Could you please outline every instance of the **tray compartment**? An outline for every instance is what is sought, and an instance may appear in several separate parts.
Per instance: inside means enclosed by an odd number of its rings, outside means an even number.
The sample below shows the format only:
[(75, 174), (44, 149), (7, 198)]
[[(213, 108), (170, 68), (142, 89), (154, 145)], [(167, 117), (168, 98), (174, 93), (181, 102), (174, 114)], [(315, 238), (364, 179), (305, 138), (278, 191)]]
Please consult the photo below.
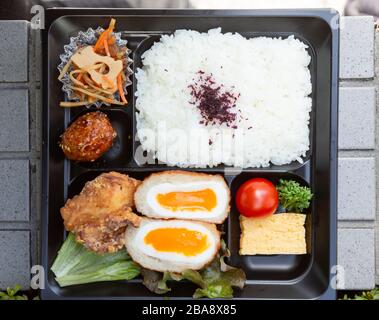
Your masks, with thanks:
[(304, 274), (309, 267), (312, 261), (313, 230), (312, 225), (312, 212), (311, 208), (303, 213), (307, 215), (306, 220), (306, 229), (307, 251), (307, 255), (256, 255), (252, 256), (246, 255), (239, 255), (240, 243), (239, 245), (241, 231), (239, 221), (240, 215), (236, 207), (235, 200), (235, 196), (238, 189), (244, 182), (252, 178), (265, 178), (271, 181), (274, 185), (278, 185), (279, 179), (294, 180), (305, 186), (310, 186), (301, 176), (289, 173), (255, 172), (243, 172), (231, 180), (230, 187), (232, 196), (231, 203), (231, 209), (228, 226), (228, 237), (227, 242), (231, 252), (230, 263), (245, 270), (248, 279), (257, 281), (261, 280), (270, 281), (287, 281), (292, 280)]
[[(140, 296), (154, 298), (159, 298), (144, 287), (141, 278), (136, 278), (130, 281), (113, 281), (111, 287), (109, 283), (98, 283), (60, 288), (54, 277), (53, 273), (50, 269), (48, 272), (48, 281), (50, 286), (59, 296), (66, 297), (74, 297), (87, 296), (91, 297), (106, 296), (115, 296), (134, 297), (138, 294)], [(86, 182), (91, 181), (103, 172), (107, 172), (110, 170), (103, 170), (88, 170), (83, 172), (77, 176), (66, 186), (67, 192), (67, 197), (64, 202), (68, 199), (80, 193)], [(185, 296), (190, 297), (196, 289), (195, 285), (187, 281), (183, 281), (179, 283), (172, 281), (169, 286), (173, 288), (169, 295), (175, 297), (181, 297)], [(145, 171), (137, 169), (129, 171), (119, 169), (116, 171), (129, 175), (130, 177), (142, 180), (151, 174), (158, 171)], [(55, 226), (56, 230), (60, 236), (66, 238), (67, 234), (64, 228), (63, 221), (60, 216), (58, 208), (58, 212), (60, 223)], [(228, 221), (224, 225), (219, 225), (219, 229), (223, 231), (227, 234), (228, 226)], [(51, 265), (57, 255), (57, 251), (51, 255), (52, 257)], [(217, 173), (222, 175), (222, 172)]]
[[(317, 104), (316, 93), (316, 54), (314, 49), (312, 43), (305, 38), (300, 33), (282, 32), (237, 32), (247, 38), (251, 38), (263, 36), (272, 37), (281, 37), (286, 38), (291, 35), (293, 35), (309, 46), (307, 50), (311, 57), (311, 61), (309, 67), (312, 83), (312, 91), (311, 95), (312, 101), (312, 109), (309, 115), (309, 143), (310, 141), (309, 149), (302, 158), (302, 163), (295, 161), (291, 163), (281, 166), (270, 164), (270, 167), (258, 168), (247, 168), (261, 171), (270, 170), (295, 170), (302, 167), (303, 163), (308, 161), (311, 157), (313, 146), (313, 132), (315, 112), (314, 111)], [(136, 75), (137, 70), (143, 67), (143, 62), (142, 55), (152, 47), (154, 43), (159, 42), (162, 35), (167, 34), (167, 31), (166, 33), (151, 35), (142, 40), (133, 53), (133, 58), (134, 62), (133, 67), (133, 136), (133, 154), (136, 165), (140, 167), (152, 167), (164, 169), (170, 166), (163, 163), (159, 163), (158, 160), (154, 160), (152, 154), (148, 155), (140, 161), (141, 158), (135, 157), (135, 155), (140, 154), (138, 150), (142, 148), (141, 144), (137, 136), (137, 123), (135, 113), (139, 112), (136, 108), (136, 93), (138, 86)], [(221, 164), (215, 168), (219, 170), (228, 166)], [(224, 27), (221, 31), (225, 32)], [(283, 119), (284, 125), (285, 123), (285, 119)], [(209, 170), (213, 168), (205, 168)], [(172, 30), (172, 33), (176, 30)]]
[[(123, 167), (128, 165), (132, 158), (132, 151), (131, 144), (132, 138), (131, 131), (132, 121), (129, 115), (121, 109), (117, 109), (105, 107), (99, 109), (99, 110), (107, 115), (113, 127), (117, 133), (117, 137), (115, 138), (112, 146), (105, 154), (95, 161), (91, 162), (80, 162), (70, 161), (71, 168), (77, 166), (90, 169), (99, 168), (106, 168), (110, 170), (116, 167)], [(91, 109), (85, 110), (78, 110), (70, 114), (71, 121), (70, 124), (76, 120), (79, 117), (89, 112), (92, 112), (98, 109)]]

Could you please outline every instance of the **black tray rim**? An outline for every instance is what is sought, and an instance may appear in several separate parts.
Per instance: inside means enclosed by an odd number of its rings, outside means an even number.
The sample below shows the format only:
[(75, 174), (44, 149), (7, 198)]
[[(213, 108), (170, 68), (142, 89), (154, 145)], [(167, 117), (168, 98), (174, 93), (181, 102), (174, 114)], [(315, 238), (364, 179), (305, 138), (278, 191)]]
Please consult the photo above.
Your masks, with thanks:
[[(331, 8), (321, 9), (236, 9), (232, 10), (226, 9), (209, 10), (185, 9), (139, 9), (117, 8), (66, 8), (47, 8), (45, 23), (47, 27), (42, 32), (42, 46), (43, 50), (42, 61), (42, 75), (41, 84), (43, 96), (42, 119), (42, 176), (40, 244), (40, 263), (45, 269), (45, 288), (41, 289), (40, 296), (44, 300), (70, 300), (70, 297), (59, 296), (50, 288), (47, 276), (48, 270), (48, 237), (48, 183), (49, 169), (48, 165), (49, 147), (49, 129), (47, 125), (49, 117), (47, 89), (47, 69), (47, 36), (54, 23), (64, 16), (122, 16), (126, 15), (133, 16), (155, 16), (159, 15), (182, 16), (191, 16), (250, 17), (295, 17), (318, 18), (326, 22), (331, 29), (332, 39), (331, 80), (330, 87), (331, 91), (330, 131), (331, 136), (329, 153), (330, 163), (330, 175), (329, 179), (330, 187), (330, 220), (329, 235), (330, 239), (329, 256), (330, 266), (337, 266), (337, 169), (338, 153), (337, 149), (338, 143), (338, 119), (339, 59), (339, 43), (340, 39), (339, 20), (340, 15), (337, 10)], [(75, 297), (76, 300), (100, 299), (107, 300), (164, 300), (164, 297), (109, 297), (92, 298), (84, 297)], [(317, 300), (336, 300), (336, 294), (335, 284), (331, 280), (326, 290), (318, 297), (313, 298)], [(172, 297), (171, 300), (193, 300), (192, 298)], [(238, 300), (261, 300), (258, 298), (232, 298)], [(330, 278), (336, 277), (333, 268), (330, 272)], [(336, 23), (335, 28), (332, 27), (332, 23)], [(285, 296), (279, 300), (286, 300)]]

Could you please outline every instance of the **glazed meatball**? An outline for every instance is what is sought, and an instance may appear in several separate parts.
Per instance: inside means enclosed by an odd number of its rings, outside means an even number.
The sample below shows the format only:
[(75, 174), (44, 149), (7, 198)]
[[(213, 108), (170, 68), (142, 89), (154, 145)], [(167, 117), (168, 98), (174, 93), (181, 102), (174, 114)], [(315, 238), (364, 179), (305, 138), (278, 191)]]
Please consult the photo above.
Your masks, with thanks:
[(61, 141), (60, 146), (68, 159), (78, 161), (94, 161), (100, 157), (111, 148), (114, 139), (117, 135), (108, 118), (107, 115), (99, 111), (87, 113), (75, 120), (66, 130), (61, 137)]

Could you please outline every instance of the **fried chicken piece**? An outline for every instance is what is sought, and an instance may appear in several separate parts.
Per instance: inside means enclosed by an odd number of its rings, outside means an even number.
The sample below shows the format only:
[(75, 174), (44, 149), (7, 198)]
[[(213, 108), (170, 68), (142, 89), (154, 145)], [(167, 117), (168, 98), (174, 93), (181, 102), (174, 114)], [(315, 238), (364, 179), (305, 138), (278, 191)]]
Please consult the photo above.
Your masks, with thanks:
[(76, 240), (84, 245), (90, 250), (101, 253), (110, 252), (115, 252), (124, 247), (125, 243), (125, 231), (128, 224), (139, 225), (140, 217), (134, 214), (129, 206), (116, 211), (110, 212), (106, 217), (95, 224), (87, 224), (79, 225), (75, 230)]
[(140, 181), (116, 172), (110, 172), (108, 173), (103, 173), (93, 180), (86, 183), (80, 194), (75, 196), (67, 201), (64, 207), (60, 210), (64, 223), (66, 229), (73, 232), (76, 236), (76, 240), (81, 243), (89, 249), (99, 253), (114, 252), (122, 248), (125, 244), (124, 233), (129, 222), (134, 226), (138, 226), (140, 222), (141, 218), (132, 211), (132, 207), (134, 207), (134, 194), (140, 182)]

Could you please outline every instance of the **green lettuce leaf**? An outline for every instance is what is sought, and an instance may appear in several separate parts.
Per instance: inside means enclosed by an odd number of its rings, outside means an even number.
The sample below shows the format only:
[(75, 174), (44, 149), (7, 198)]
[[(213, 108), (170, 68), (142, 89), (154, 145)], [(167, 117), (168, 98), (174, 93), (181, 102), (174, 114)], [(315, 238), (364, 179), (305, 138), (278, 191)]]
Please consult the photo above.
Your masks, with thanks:
[(162, 278), (162, 273), (155, 271), (143, 268), (141, 270), (141, 274), (143, 278), (143, 282), (142, 282), (145, 287), (151, 291), (157, 294), (162, 294), (166, 293), (171, 290), (167, 285), (166, 281), (170, 280), (170, 273), (164, 273)]
[(193, 296), (195, 299), (203, 297), (212, 298), (232, 298), (233, 296), (233, 289), (231, 285), (226, 281), (221, 280), (217, 280), (210, 283), (204, 288), (197, 288)]
[(214, 259), (210, 265), (199, 271), (191, 270), (187, 270), (179, 274), (168, 272), (162, 273), (145, 269), (141, 271), (143, 278), (143, 284), (151, 291), (157, 294), (164, 294), (172, 290), (168, 286), (168, 281), (176, 281), (187, 280), (192, 282), (199, 286), (193, 294), (193, 298), (199, 298), (203, 297), (212, 298), (233, 298), (233, 287), (243, 288), (246, 280), (246, 276), (243, 270), (230, 266), (225, 263), (224, 259), (230, 257), (230, 252), (227, 248), (223, 240), (219, 255)]
[(227, 248), (225, 243), (222, 239), (221, 245), (221, 249), (218, 257), (207, 267), (200, 271), (200, 274), (205, 284), (202, 288), (197, 289), (194, 294), (194, 298), (206, 297), (211, 298), (233, 298), (233, 287), (243, 288), (246, 280), (246, 276), (243, 270), (226, 264), (224, 259), (230, 257), (230, 252)]
[(58, 255), (51, 268), (56, 278), (55, 278), (61, 287), (67, 286), (94, 282), (120, 280), (129, 280), (134, 278), (140, 274), (140, 268), (136, 263), (132, 261), (126, 250), (121, 250), (115, 253), (108, 253), (103, 255), (97, 254), (88, 250), (82, 245), (76, 241), (74, 235), (70, 233), (58, 253)]
[(196, 284), (200, 287), (203, 288), (207, 287), (205, 286), (207, 285), (200, 272), (192, 270), (186, 270), (181, 274), (183, 278)]

